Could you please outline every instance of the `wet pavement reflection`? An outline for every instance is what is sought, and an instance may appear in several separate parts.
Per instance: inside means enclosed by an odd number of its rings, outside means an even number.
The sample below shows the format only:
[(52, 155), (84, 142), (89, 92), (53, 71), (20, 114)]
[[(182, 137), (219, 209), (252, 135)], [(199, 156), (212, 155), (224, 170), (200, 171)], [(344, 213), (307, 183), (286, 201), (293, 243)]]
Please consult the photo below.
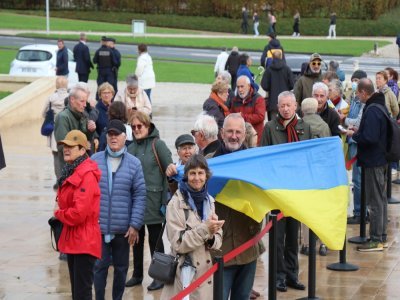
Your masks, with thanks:
[[(47, 221), (52, 214), (55, 196), (52, 186), (55, 182), (51, 151), (46, 145), (46, 139), (40, 135), (40, 121), (28, 123), (21, 120), (21, 124), (12, 128), (1, 128), (1, 134), (8, 167), (0, 171), (0, 299), (71, 299), (67, 264), (58, 260), (58, 254), (51, 248), (49, 228)], [(400, 292), (400, 248), (399, 243), (400, 205), (389, 205), (389, 248), (381, 253), (358, 253), (355, 244), (348, 244), (347, 253), (348, 262), (358, 265), (361, 269), (356, 272), (335, 272), (327, 270), (326, 265), (339, 261), (338, 251), (329, 251), (326, 257), (317, 257), (317, 288), (316, 295), (325, 299), (398, 299)], [(208, 97), (210, 85), (163, 83), (157, 85), (152, 94), (154, 122), (160, 131), (161, 138), (165, 141), (176, 159), (174, 144), (175, 139), (178, 135), (190, 132), (196, 115), (201, 112), (202, 103)], [(268, 252), (259, 258), (254, 289), (261, 293), (260, 299), (268, 299)], [(152, 281), (146, 271), (142, 286), (126, 289), (124, 299), (159, 299), (160, 291), (148, 292), (146, 288)], [(289, 289), (287, 293), (278, 293), (278, 299), (293, 299), (307, 296), (307, 291), (297, 291)], [(300, 262), (300, 280), (307, 285), (307, 257), (299, 254)], [(348, 227), (348, 237), (357, 236), (360, 230), (356, 224)], [(111, 299), (112, 266), (109, 273), (106, 299)], [(393, 195), (400, 200), (400, 187), (393, 184)], [(150, 260), (149, 252), (146, 240), (145, 261), (145, 271)], [(268, 241), (266, 236), (263, 240), (268, 250)], [(127, 277), (132, 275), (131, 266)]]

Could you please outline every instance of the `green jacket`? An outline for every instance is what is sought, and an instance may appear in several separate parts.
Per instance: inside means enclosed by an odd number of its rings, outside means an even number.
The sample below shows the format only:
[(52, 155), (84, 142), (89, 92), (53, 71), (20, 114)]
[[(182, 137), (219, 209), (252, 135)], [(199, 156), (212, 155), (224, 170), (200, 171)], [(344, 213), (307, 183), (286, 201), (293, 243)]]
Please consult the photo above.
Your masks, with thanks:
[(300, 108), (301, 103), (305, 98), (312, 97), (312, 87), (314, 83), (322, 81), (322, 76), (321, 72), (319, 73), (312, 73), (309, 66), (307, 66), (307, 68), (305, 72), (296, 82), (293, 89), (296, 99)]
[[(287, 143), (287, 133), (285, 129), (282, 124), (281, 124), (276, 120), (271, 120), (265, 124), (265, 126), (262, 137), (260, 146), (266, 146)], [(295, 127), (300, 141), (311, 139), (312, 137), (310, 126), (309, 124), (305, 123), (302, 119), (298, 119), (298, 123)]]
[[(141, 162), (145, 180), (147, 193), (146, 204), (146, 210), (144, 220), (144, 224), (159, 224), (163, 222), (164, 218), (160, 210), (161, 206), (166, 205), (167, 201), (168, 186), (165, 174), (165, 171), (168, 165), (172, 163), (172, 155), (164, 141), (160, 140), (159, 136), (159, 132), (156, 127), (152, 123), (147, 138), (136, 140), (134, 137), (132, 142), (128, 147), (128, 152), (138, 158)], [(162, 169), (162, 174), (152, 148), (153, 140)]]

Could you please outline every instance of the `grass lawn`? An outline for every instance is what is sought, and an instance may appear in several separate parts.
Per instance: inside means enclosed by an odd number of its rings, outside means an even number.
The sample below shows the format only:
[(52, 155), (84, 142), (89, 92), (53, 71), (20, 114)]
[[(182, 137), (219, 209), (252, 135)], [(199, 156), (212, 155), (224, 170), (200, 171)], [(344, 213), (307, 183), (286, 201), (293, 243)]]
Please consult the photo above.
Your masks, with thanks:
[[(95, 31), (96, 32), (132, 32), (131, 25), (126, 24), (122, 24), (79, 20), (50, 17), (50, 30), (58, 31), (63, 30), (82, 32), (83, 28), (85, 32)], [(24, 15), (12, 13), (4, 11), (0, 11), (0, 28), (5, 29), (14, 29), (19, 30), (23, 29), (38, 30), (46, 30), (46, 18), (42, 16)], [(198, 34), (201, 32), (193, 30), (175, 29), (156, 27), (147, 26), (147, 33), (183, 33)]]
[[(236, 45), (240, 51), (262, 51), (267, 42), (267, 39), (257, 38), (252, 39), (238, 38), (197, 38), (177, 37), (173, 38), (169, 37), (123, 37), (117, 36), (117, 43), (135, 44), (144, 43), (150, 45), (171, 46), (197, 48), (211, 48), (218, 49), (225, 47), (231, 48)], [(280, 39), (282, 45), (287, 53), (304, 53), (309, 54), (315, 52), (322, 54), (358, 56), (373, 49), (374, 41), (368, 40), (350, 40), (304, 39)], [(52, 34), (48, 35), (44, 34), (26, 33), (17, 35), (19, 36), (48, 38), (55, 39), (62, 38), (66, 40), (77, 40), (77, 35), (59, 34)], [(98, 41), (100, 37), (88, 34), (89, 41)], [(377, 46), (381, 47), (390, 43), (383, 41), (379, 41)]]
[(12, 94), (12, 92), (6, 91), (0, 91), (0, 101), (4, 98), (11, 94)]

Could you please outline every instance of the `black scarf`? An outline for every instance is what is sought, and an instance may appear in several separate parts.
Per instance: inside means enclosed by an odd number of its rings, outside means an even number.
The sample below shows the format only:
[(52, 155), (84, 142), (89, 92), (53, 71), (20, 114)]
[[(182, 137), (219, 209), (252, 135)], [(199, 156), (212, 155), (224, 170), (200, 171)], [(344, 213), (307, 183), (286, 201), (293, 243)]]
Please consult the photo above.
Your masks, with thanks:
[(66, 163), (62, 169), (60, 178), (58, 180), (58, 186), (61, 188), (62, 185), (65, 180), (72, 175), (76, 168), (83, 162), (88, 158), (86, 154), (85, 155), (78, 157), (72, 164)]

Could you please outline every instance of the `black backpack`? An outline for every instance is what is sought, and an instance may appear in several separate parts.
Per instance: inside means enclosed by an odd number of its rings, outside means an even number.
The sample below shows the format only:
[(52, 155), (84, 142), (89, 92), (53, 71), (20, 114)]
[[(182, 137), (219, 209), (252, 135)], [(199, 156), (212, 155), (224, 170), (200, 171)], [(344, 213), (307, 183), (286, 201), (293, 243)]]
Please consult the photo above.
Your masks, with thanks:
[(386, 154), (386, 158), (388, 162), (396, 162), (400, 160), (400, 130), (399, 126), (396, 121), (396, 120), (390, 117), (387, 110), (382, 105), (376, 104), (371, 104), (369, 107), (373, 106), (376, 107), (382, 111), (388, 121), (388, 128)]

